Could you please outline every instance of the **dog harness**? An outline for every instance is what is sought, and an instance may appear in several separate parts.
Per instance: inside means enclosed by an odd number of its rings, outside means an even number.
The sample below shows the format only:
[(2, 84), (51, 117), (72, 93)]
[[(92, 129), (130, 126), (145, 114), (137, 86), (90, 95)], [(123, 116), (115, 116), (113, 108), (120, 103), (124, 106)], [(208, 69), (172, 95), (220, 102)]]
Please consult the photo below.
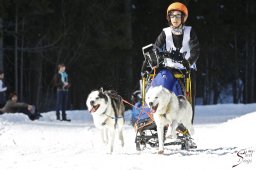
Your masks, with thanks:
[(123, 118), (125, 117), (118, 117), (115, 113), (115, 117), (111, 116), (106, 114), (106, 111), (101, 114), (107, 116), (107, 118), (100, 124), (103, 126), (105, 126), (107, 121), (109, 118), (114, 119), (115, 119), (115, 123), (114, 127), (116, 128), (117, 124), (117, 120), (121, 118), (125, 119)]
[(122, 116), (118, 116), (118, 114), (117, 113), (120, 108), (119, 107), (117, 104), (117, 101), (122, 101), (122, 100), (121, 96), (117, 95), (118, 94), (114, 91), (108, 91), (103, 93), (105, 94), (103, 95), (107, 96), (107, 95), (109, 96), (111, 101), (111, 105), (114, 111), (114, 117), (106, 114), (106, 111), (101, 114), (106, 116), (108, 117), (104, 120), (106, 121), (103, 121), (101, 125), (103, 126), (107, 124), (106, 123), (109, 117), (110, 118), (115, 120), (115, 124), (114, 126), (116, 129), (118, 119), (122, 118), (123, 119), (125, 118)]

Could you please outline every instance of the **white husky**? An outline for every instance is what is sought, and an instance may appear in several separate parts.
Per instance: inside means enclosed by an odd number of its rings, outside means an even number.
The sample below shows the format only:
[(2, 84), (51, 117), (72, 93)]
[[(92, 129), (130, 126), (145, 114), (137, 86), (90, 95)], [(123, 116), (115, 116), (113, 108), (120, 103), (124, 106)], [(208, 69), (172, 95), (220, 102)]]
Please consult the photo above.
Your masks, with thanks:
[(157, 128), (158, 137), (159, 143), (159, 149), (158, 153), (162, 154), (164, 150), (164, 126), (170, 124), (172, 138), (176, 138), (177, 137), (176, 130), (179, 124), (183, 124), (188, 130), (190, 134), (194, 134), (194, 130), (191, 122), (192, 120), (192, 109), (191, 105), (188, 101), (184, 96), (176, 96), (175, 93), (171, 92), (165, 88), (161, 86), (158, 86), (154, 87), (150, 87), (146, 94), (146, 102), (148, 106), (150, 106)]
[(95, 126), (101, 130), (102, 141), (108, 145), (107, 152), (107, 153), (111, 153), (113, 152), (113, 148), (115, 136), (115, 133), (116, 129), (118, 130), (119, 138), (121, 141), (121, 145), (124, 146), (123, 132), (124, 118), (124, 114), (125, 108), (121, 97), (114, 91), (103, 91), (103, 89), (99, 90), (96, 90), (91, 92), (88, 97), (86, 103), (88, 109), (91, 113), (92, 114)]

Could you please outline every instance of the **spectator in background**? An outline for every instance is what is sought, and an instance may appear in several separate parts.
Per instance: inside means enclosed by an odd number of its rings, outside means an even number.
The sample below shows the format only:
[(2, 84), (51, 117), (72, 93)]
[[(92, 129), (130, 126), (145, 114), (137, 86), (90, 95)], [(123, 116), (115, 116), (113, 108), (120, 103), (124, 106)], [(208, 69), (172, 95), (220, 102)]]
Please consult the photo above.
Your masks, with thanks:
[(17, 94), (15, 93), (11, 93), (9, 99), (3, 108), (0, 109), (0, 114), (9, 113), (22, 113), (28, 116), (30, 120), (35, 120), (41, 118), (39, 117), (43, 117), (40, 114), (36, 113), (36, 111), (35, 106), (31, 105), (30, 105), (26, 103), (17, 102), (18, 98)]
[(6, 101), (6, 94), (7, 88), (5, 84), (3, 78), (4, 80), (4, 73), (1, 69), (0, 71), (0, 108), (1, 108), (5, 105)]
[[(69, 81), (68, 80), (68, 75), (65, 70), (66, 70), (66, 68), (64, 64), (60, 64), (59, 63), (57, 72), (58, 71), (55, 76), (55, 85), (57, 89), (57, 93), (56, 110), (56, 116), (57, 120), (67, 121), (71, 121), (69, 118), (68, 120), (66, 114), (66, 110), (68, 103), (68, 93), (70, 85)], [(62, 112), (62, 119), (60, 119), (60, 109)]]

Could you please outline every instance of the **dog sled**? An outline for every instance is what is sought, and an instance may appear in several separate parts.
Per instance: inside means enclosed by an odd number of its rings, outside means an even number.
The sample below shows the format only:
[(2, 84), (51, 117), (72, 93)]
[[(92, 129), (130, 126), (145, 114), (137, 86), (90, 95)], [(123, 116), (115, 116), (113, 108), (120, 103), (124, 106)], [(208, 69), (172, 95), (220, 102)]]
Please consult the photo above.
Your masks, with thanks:
[[(132, 114), (131, 123), (135, 129), (136, 135), (135, 139), (136, 149), (139, 151), (143, 150), (148, 145), (151, 147), (158, 147), (159, 145), (157, 130), (153, 115), (150, 108), (146, 105), (145, 100), (145, 95), (148, 88), (153, 85), (156, 86), (160, 84), (167, 89), (171, 89), (177, 95), (184, 95), (192, 105), (193, 102), (191, 85), (190, 68), (186, 68), (186, 70), (180, 70), (171, 68), (163, 69), (157, 73), (157, 68), (161, 67), (161, 66), (165, 59), (169, 57), (169, 53), (161, 53), (156, 50), (158, 48), (151, 44), (150, 45), (143, 47), (142, 50), (145, 60), (142, 67), (142, 77), (140, 83), (140, 90), (133, 93), (132, 98), (134, 105), (132, 109)], [(189, 133), (187, 129), (181, 123), (176, 130), (177, 132), (177, 139), (173, 140), (169, 142), (165, 137), (164, 140), (164, 146), (175, 145), (180, 145), (182, 150), (187, 150), (192, 149), (197, 147)], [(172, 58), (172, 60), (179, 63), (183, 63), (183, 59), (181, 55), (180, 58)], [(168, 126), (164, 128), (164, 136), (166, 136)], [(163, 81), (162, 77), (166, 78)], [(153, 78), (155, 80), (153, 83)]]

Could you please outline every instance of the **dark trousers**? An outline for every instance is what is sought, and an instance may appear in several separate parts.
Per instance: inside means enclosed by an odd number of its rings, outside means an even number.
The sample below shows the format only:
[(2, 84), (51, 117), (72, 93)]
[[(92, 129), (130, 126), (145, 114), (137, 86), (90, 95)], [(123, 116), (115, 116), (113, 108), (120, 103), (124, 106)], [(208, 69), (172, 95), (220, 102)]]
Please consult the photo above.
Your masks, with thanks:
[(5, 92), (0, 92), (0, 108), (2, 108), (6, 103), (6, 96)]
[(57, 119), (60, 119), (60, 109), (62, 112), (62, 119), (66, 119), (66, 110), (68, 103), (68, 91), (66, 90), (57, 90), (57, 96), (56, 109), (56, 113)]
[(32, 113), (26, 108), (19, 108), (19, 110), (18, 108), (16, 112), (18, 113), (22, 113), (28, 116), (29, 117), (34, 113)]

